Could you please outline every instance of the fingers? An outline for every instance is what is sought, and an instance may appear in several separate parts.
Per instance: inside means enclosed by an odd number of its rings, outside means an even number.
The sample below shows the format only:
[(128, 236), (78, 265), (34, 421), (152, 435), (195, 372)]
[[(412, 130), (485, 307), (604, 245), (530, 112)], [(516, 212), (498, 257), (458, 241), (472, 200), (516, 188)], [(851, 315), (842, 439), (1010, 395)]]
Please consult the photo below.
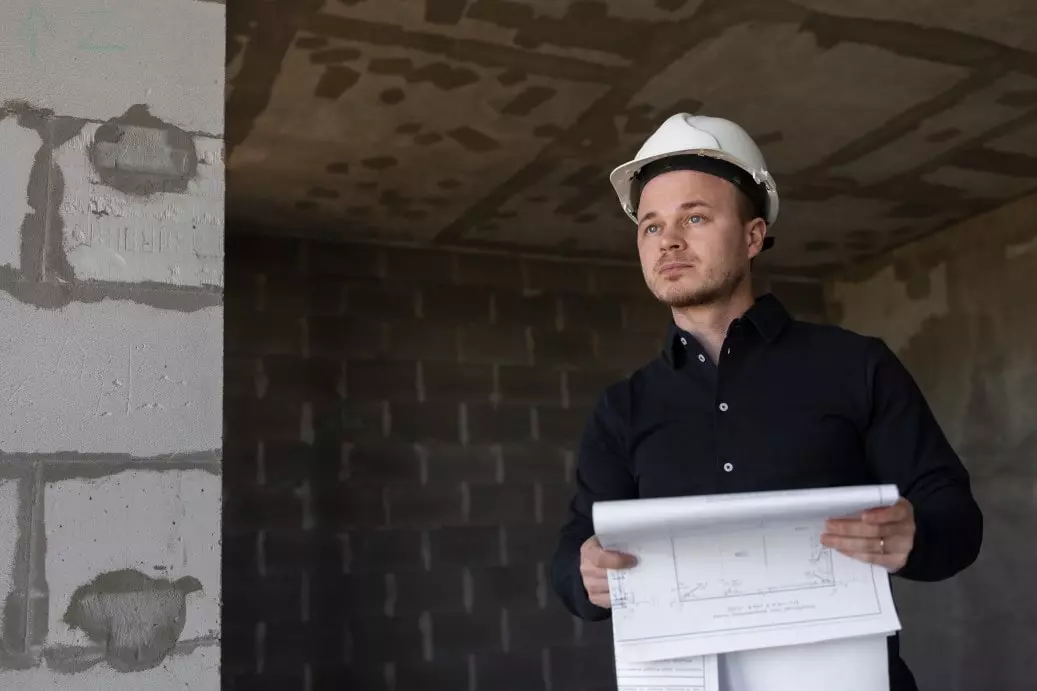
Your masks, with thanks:
[(630, 555), (618, 552), (604, 550), (596, 537), (591, 537), (581, 546), (581, 563), (588, 563), (602, 569), (623, 569), (630, 568), (636, 565), (636, 559)]
[(636, 560), (633, 556), (623, 553), (604, 550), (596, 537), (591, 537), (581, 547), (580, 572), (589, 600), (598, 607), (611, 608), (610, 590), (608, 580), (608, 570), (630, 568), (636, 564)]
[(829, 519), (825, 525), (825, 533), (831, 535), (866, 538), (887, 538), (892, 535), (913, 533), (913, 523), (901, 521), (897, 522), (885, 522), (877, 523), (851, 519)]
[(893, 506), (874, 509), (863, 512), (861, 520), (868, 524), (883, 524), (903, 522), (912, 519), (913, 515), (913, 508), (908, 500), (901, 498)]
[(900, 535), (892, 535), (886, 538), (868, 538), (848, 537), (826, 534), (821, 537), (822, 544), (841, 553), (848, 557), (860, 561), (881, 566), (893, 572), (897, 571), (905, 565), (912, 547), (913, 541), (910, 536)]
[(907, 553), (911, 546), (910, 540), (903, 536), (893, 535), (884, 538), (872, 537), (849, 537), (826, 534), (821, 536), (821, 543), (825, 546), (848, 555), (865, 553), (876, 554), (884, 554)]

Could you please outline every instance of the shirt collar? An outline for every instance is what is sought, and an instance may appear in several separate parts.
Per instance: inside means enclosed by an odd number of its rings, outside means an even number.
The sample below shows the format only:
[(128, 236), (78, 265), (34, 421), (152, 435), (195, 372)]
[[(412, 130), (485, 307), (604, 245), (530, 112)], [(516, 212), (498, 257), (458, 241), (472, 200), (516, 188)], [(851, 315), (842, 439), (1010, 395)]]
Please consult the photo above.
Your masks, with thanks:
[[(792, 319), (785, 307), (774, 295), (768, 293), (756, 299), (753, 305), (739, 318), (753, 325), (766, 342), (772, 342)], [(682, 337), (687, 341), (691, 341), (692, 337), (671, 321), (667, 333), (663, 355), (668, 364), (677, 367), (684, 361), (686, 345), (681, 342)]]

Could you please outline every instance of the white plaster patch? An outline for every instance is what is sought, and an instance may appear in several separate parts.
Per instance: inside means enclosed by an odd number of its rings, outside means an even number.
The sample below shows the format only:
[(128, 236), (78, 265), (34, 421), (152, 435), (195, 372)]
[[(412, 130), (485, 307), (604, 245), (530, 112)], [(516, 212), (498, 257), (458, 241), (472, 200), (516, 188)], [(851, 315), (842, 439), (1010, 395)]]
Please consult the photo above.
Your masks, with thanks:
[(189, 576), (199, 580), (203, 590), (186, 596), (186, 623), (180, 638), (181, 642), (218, 635), (220, 624), (220, 533), (221, 477), (199, 470), (167, 471), (133, 470), (97, 479), (69, 479), (48, 483), (45, 489), (46, 555), (46, 576), (50, 594), (47, 646), (64, 645), (92, 645), (83, 631), (71, 629), (63, 620), (75, 590), (104, 573), (132, 568), (154, 579), (175, 580)]
[(0, 5), (0, 53), (4, 58), (1, 68), (5, 94), (17, 94), (18, 98), (66, 116), (103, 120), (122, 114), (134, 104), (148, 104), (154, 115), (189, 130), (218, 135), (223, 132), (224, 93), (225, 5), (194, 0), (4, 0)]
[(127, 301), (106, 300), (98, 303), (74, 303), (61, 310), (44, 310), (19, 302), (0, 291), (0, 413), (0, 449), (7, 452), (44, 452), (67, 451), (124, 453), (139, 456), (214, 449), (221, 447), (223, 327), (221, 306), (189, 312), (163, 310)]
[(42, 140), (36, 131), (19, 126), (15, 117), (0, 119), (0, 187), (4, 198), (0, 206), (0, 266), (8, 265), (16, 269), (20, 268), (21, 227), (26, 214), (32, 212), (27, 200), (28, 185), (35, 158), (42, 144)]
[(159, 667), (138, 673), (121, 674), (102, 663), (87, 670), (76, 673), (74, 677), (43, 667), (25, 671), (3, 671), (2, 687), (22, 691), (67, 691), (73, 688), (78, 691), (220, 691), (220, 648), (214, 645), (195, 649), (190, 654), (169, 656)]
[(930, 283), (928, 297), (921, 299), (913, 299), (908, 296), (906, 284), (897, 278), (892, 265), (886, 267), (866, 280), (857, 283), (836, 281), (832, 284), (831, 297), (842, 309), (840, 325), (850, 330), (867, 335), (880, 337), (896, 352), (905, 347), (921, 330), (926, 320), (932, 317), (945, 315), (949, 309), (946, 264), (942, 263), (930, 269), (928, 279)]
[[(17, 541), (19, 533), (18, 518), (19, 494), (19, 480), (5, 479), (0, 481), (0, 604), (5, 603), (14, 585), (13, 569), (17, 550)], [(2, 625), (3, 612), (0, 610), (0, 625)]]
[(64, 224), (64, 247), (77, 279), (130, 282), (149, 281), (179, 285), (199, 286), (204, 285), (222, 286), (224, 277), (224, 173), (222, 140), (196, 138), (198, 162), (197, 174), (185, 193), (158, 193), (146, 198), (130, 196), (101, 182), (89, 159), (88, 149), (100, 125), (92, 124), (55, 152), (55, 160), (62, 170), (65, 181), (65, 192), (60, 211)]

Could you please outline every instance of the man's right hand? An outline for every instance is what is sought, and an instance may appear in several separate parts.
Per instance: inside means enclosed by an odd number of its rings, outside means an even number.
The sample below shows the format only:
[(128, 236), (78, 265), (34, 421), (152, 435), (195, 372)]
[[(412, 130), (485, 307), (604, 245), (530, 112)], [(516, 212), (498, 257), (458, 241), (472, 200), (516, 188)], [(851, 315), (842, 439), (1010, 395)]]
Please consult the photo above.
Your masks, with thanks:
[(632, 555), (604, 550), (596, 536), (592, 536), (581, 546), (580, 570), (584, 586), (592, 603), (603, 608), (611, 608), (610, 593), (607, 576), (607, 569), (624, 569), (633, 567), (636, 563), (636, 559)]

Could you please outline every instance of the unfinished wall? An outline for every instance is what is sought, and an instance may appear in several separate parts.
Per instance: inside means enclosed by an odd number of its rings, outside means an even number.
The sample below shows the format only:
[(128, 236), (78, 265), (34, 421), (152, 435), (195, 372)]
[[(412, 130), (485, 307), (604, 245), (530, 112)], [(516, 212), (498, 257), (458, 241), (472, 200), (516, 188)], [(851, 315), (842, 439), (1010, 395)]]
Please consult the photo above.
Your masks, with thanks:
[(0, 9), (0, 337), (0, 688), (24, 691), (71, 689), (206, 691), (219, 688), (223, 225), (223, 95), (225, 8), (221, 3), (195, 0), (3, 0)]
[(1037, 567), (1037, 553), (1032, 547), (1037, 525), (1037, 314), (1037, 197), (1030, 197), (911, 246), (831, 282), (826, 289), (833, 320), (849, 328), (884, 337), (915, 375), (943, 428), (972, 474), (975, 493), (985, 515), (985, 541), (978, 563), (958, 577), (940, 584), (914, 584), (895, 580), (904, 626), (904, 654), (919, 678), (920, 687), (953, 691), (1030, 688), (1033, 682), (1033, 652), (1037, 647), (1037, 610), (1030, 582)]
[[(604, 386), (659, 352), (669, 316), (648, 294), (638, 268), (411, 249), (308, 243), (286, 238), (232, 236), (228, 263), (225, 566), (225, 592), (224, 689), (239, 691), (255, 689), (480, 689), (484, 691), (606, 689), (613, 686), (610, 624), (581, 624), (564, 611), (550, 590), (546, 570), (571, 495), (575, 450), (589, 407)], [(780, 284), (776, 287), (804, 313), (822, 310), (820, 285)]]

